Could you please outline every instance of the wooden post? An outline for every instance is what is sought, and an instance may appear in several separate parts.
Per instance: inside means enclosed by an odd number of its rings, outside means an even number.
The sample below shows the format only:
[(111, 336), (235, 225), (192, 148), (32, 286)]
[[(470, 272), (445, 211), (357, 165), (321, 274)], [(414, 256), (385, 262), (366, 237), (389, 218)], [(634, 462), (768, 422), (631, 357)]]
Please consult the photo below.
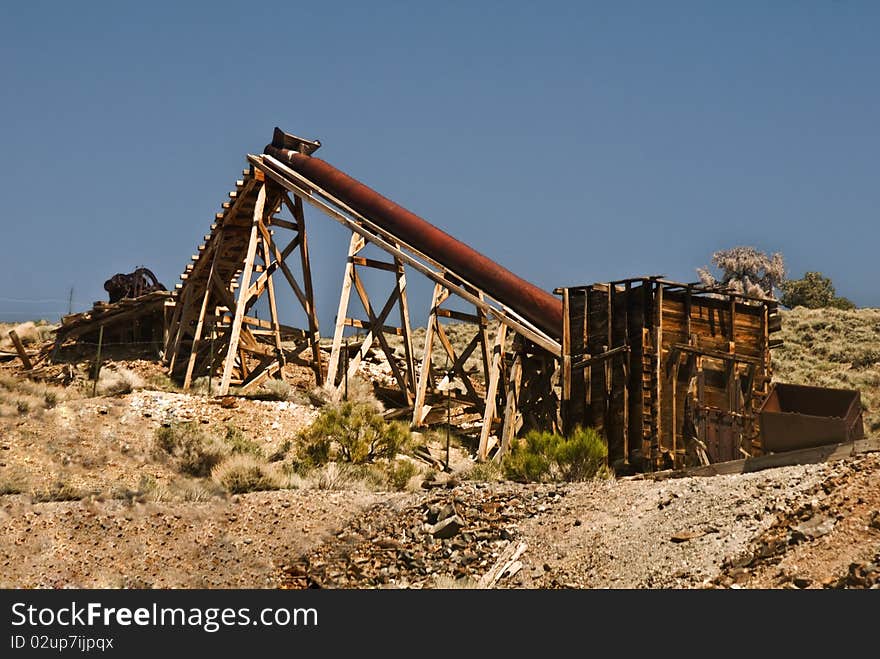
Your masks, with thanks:
[(655, 466), (662, 450), (662, 435), (663, 431), (662, 418), (662, 395), (664, 378), (662, 376), (663, 320), (662, 308), (663, 304), (663, 285), (657, 281), (655, 298), (656, 308), (656, 363), (655, 367), (657, 376), (656, 381), (656, 435), (655, 442), (657, 453), (654, 457)]
[(288, 196), (284, 195), (285, 202), (295, 218), (299, 228), (300, 243), (299, 247), (301, 260), (303, 283), (307, 305), (305, 310), (308, 318), (310, 342), (317, 386), (321, 386), (324, 382), (323, 367), (321, 363), (319, 330), (310, 265), (305, 219), (302, 199), (298, 196), (294, 197), (293, 207), (291, 209)]
[(403, 262), (395, 257), (395, 264), (397, 268), (397, 275), (398, 303), (406, 366), (407, 381), (406, 394), (409, 404), (413, 402), (416, 383), (415, 367), (412, 346), (412, 334), (407, 296), (405, 271)]
[(426, 327), (424, 350), (413, 407), (412, 427), (418, 427), (422, 425), (427, 413), (423, 410), (432, 366), (431, 358), (436, 325), (438, 321), (436, 311), (438, 306), (444, 297), (446, 289), (438, 283), (434, 287), (429, 315)]
[[(285, 362), (284, 354), (281, 343), (280, 324), (277, 308), (273, 278), (271, 272), (266, 281), (266, 288), (268, 293), (271, 328), (273, 338), (279, 367), (283, 367)], [(262, 257), (268, 273), (271, 262), (270, 247), (272, 244), (268, 229), (263, 226), (262, 220), (260, 220), (260, 229), (262, 233)], [(276, 251), (276, 261), (280, 266), (281, 261), (277, 261), (278, 255)]]
[(519, 400), (522, 371), (522, 356), (520, 347), (515, 346), (516, 355), (510, 369), (508, 380), (507, 395), (503, 422), (501, 446), (495, 455), (495, 460), (500, 461), (509, 449), (512, 442), (521, 425), (521, 420), (519, 410)]
[(15, 330), (13, 329), (8, 333), (14, 345), (20, 359), (26, 370), (32, 370), (33, 366), (25, 349), (24, 346)]
[(571, 324), (570, 295), (569, 288), (564, 288), (562, 295), (562, 313), (563, 321), (561, 347), (562, 371), (562, 399), (561, 403), (564, 427), (563, 433), (567, 434), (572, 430), (569, 409), (571, 402), (571, 381), (572, 377), (571, 358)]
[(101, 368), (102, 347), (104, 331), (104, 327), (102, 324), (99, 328), (99, 333), (96, 357), (96, 361), (92, 397), (96, 396), (97, 385)]
[(352, 232), (348, 253), (348, 259), (346, 263), (336, 318), (336, 323), (325, 385), (329, 389), (334, 389), (336, 385), (336, 380), (339, 370), (341, 349), (351, 290), (354, 278), (354, 264), (352, 258), (366, 245), (364, 240), (359, 234)]
[(495, 414), (496, 402), (496, 396), (503, 369), (503, 357), (507, 326), (499, 321), (495, 344), (493, 348), (491, 370), (485, 397), (485, 407), (481, 432), (478, 449), (477, 458), (480, 462), (485, 461), (488, 453), (488, 442)]

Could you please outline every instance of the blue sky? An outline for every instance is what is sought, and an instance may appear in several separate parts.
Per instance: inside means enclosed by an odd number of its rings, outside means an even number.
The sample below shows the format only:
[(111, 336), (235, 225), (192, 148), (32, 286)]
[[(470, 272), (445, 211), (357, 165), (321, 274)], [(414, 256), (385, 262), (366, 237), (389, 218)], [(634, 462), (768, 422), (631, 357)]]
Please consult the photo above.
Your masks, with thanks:
[[(73, 285), (77, 310), (105, 297), (103, 280), (146, 264), (171, 288), (245, 164), (245, 154), (261, 152), (275, 126), (324, 142), (319, 155), (545, 289), (657, 272), (689, 281), (715, 250), (745, 244), (783, 253), (792, 276), (819, 269), (860, 306), (880, 306), (875, 253), (880, 242), (878, 164), (880, 149), (880, 4), (872, 1), (578, 2), (163, 3), (13, 3), (4, 7), (0, 30), (2, 101), (0, 105), (0, 176), (5, 192), (0, 221), (0, 321), (66, 313), (68, 289)], [(335, 314), (348, 236), (335, 222), (312, 212), (310, 242), (323, 334)], [(429, 287), (413, 274), (414, 323), (422, 325)]]

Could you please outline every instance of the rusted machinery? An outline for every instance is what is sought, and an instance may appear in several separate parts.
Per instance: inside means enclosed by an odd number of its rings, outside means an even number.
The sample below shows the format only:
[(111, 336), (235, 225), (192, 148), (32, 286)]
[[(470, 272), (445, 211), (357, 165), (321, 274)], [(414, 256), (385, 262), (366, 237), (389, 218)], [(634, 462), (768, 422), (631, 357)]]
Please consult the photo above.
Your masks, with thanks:
[(104, 289), (109, 293), (109, 302), (114, 303), (126, 298), (137, 298), (148, 293), (167, 290), (158, 280), (154, 273), (145, 267), (139, 267), (134, 272), (126, 274), (118, 273), (104, 283)]
[(776, 452), (821, 446), (829, 444), (850, 442), (864, 438), (864, 432), (860, 392), (856, 390), (832, 389), (821, 387), (780, 383), (774, 383), (759, 411), (759, 415), (763, 448), (768, 451)]

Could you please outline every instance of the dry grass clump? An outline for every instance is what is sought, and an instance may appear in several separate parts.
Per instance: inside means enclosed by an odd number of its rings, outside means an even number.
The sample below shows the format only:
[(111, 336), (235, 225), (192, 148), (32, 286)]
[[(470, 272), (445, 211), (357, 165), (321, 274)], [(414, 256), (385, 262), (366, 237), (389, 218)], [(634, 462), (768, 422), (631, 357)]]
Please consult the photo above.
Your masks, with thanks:
[(233, 494), (280, 489), (282, 480), (271, 466), (264, 460), (259, 459), (250, 454), (234, 454), (225, 459), (211, 470), (211, 478), (227, 491)]
[(0, 496), (21, 494), (28, 491), (28, 481), (26, 476), (22, 473), (17, 471), (11, 473), (7, 470), (3, 470), (6, 472), (0, 479)]
[(51, 339), (53, 330), (58, 325), (51, 325), (45, 320), (35, 322), (29, 321), (17, 324), (9, 323), (0, 323), (0, 348), (7, 350), (13, 350), (13, 343), (9, 335), (9, 330), (14, 330), (23, 344), (27, 347), (41, 344)]
[[(135, 372), (123, 367), (117, 366), (110, 368), (104, 368), (100, 371), (96, 391), (97, 395), (102, 396), (111, 396), (128, 394), (135, 390), (144, 388), (145, 384), (142, 378)], [(92, 387), (93, 383), (86, 383), (87, 388)]]
[(206, 477), (210, 475), (213, 468), (222, 461), (227, 452), (222, 444), (215, 438), (202, 430), (198, 423), (186, 422), (158, 428), (155, 438), (157, 448), (160, 453), (171, 458), (180, 472), (193, 476), (200, 477)]
[(0, 416), (24, 416), (53, 408), (61, 401), (71, 398), (71, 392), (65, 388), (17, 377), (10, 374), (0, 374)]
[(168, 488), (160, 488), (153, 479), (141, 482), (138, 496), (146, 496), (154, 500), (162, 498), (195, 501), (207, 500), (221, 493), (239, 494), (257, 491), (278, 489), (289, 485), (278, 467), (267, 460), (261, 448), (236, 427), (228, 425), (224, 436), (218, 437), (207, 431), (198, 423), (186, 422), (160, 428), (156, 432), (155, 442), (158, 455), (164, 459), (170, 459), (181, 473), (202, 480), (177, 483)]
[(785, 340), (783, 346), (772, 351), (772, 362), (774, 381), (837, 388), (860, 390), (866, 431), (873, 434), (880, 430), (880, 309), (810, 309), (799, 307), (789, 311), (782, 311), (782, 331), (775, 335)]
[(80, 500), (86, 496), (86, 493), (74, 487), (69, 483), (65, 481), (57, 481), (47, 488), (38, 490), (31, 492), (31, 496), (34, 502), (73, 501)]
[(496, 462), (492, 461), (482, 462), (478, 462), (469, 468), (461, 472), (460, 476), (463, 480), (481, 482), (497, 482), (503, 480), (504, 475), (501, 466)]
[(290, 398), (292, 391), (291, 385), (286, 381), (279, 379), (270, 379), (265, 382), (254, 392), (246, 394), (247, 398), (255, 400), (276, 401), (286, 401)]

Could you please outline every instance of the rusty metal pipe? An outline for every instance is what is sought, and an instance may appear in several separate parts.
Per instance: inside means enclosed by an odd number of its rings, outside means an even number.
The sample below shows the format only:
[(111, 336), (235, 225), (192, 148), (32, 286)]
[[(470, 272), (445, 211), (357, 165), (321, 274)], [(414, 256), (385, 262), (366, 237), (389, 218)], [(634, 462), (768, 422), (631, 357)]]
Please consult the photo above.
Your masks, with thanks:
[(324, 160), (269, 144), (263, 152), (279, 160), (338, 199), (378, 224), (405, 243), (425, 254), (528, 320), (557, 340), (562, 336), (562, 305), (559, 299), (516, 275), (418, 216), (329, 164)]

